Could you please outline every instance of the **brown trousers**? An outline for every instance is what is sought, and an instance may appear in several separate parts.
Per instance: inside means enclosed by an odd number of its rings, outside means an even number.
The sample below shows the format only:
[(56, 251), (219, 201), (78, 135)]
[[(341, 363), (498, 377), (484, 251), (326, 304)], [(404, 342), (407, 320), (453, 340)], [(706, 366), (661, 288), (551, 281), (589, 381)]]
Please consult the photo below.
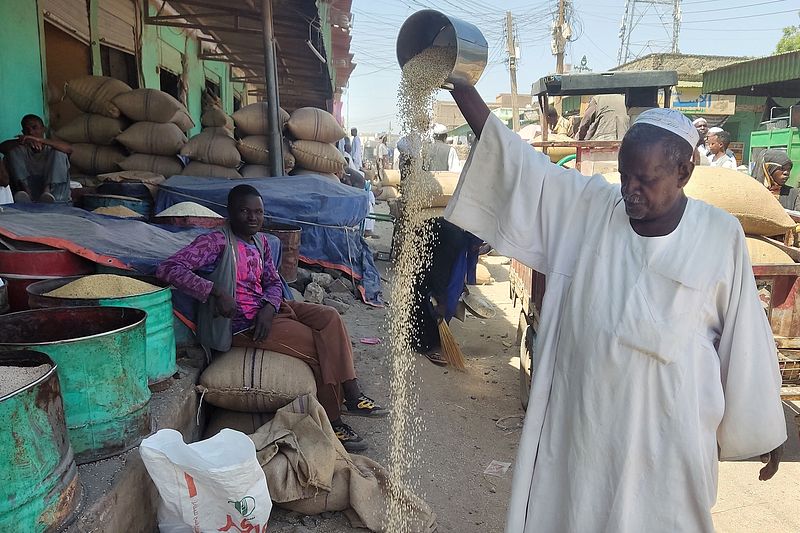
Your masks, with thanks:
[(288, 355), (304, 361), (311, 367), (316, 380), (318, 400), (331, 420), (337, 419), (340, 415), (342, 400), (341, 383), (356, 378), (351, 344), (347, 330), (338, 312), (329, 306), (291, 301), (284, 301), (274, 318), (270, 332), (265, 340), (256, 342), (250, 337), (250, 333), (236, 335), (233, 339), (233, 346), (252, 346)]

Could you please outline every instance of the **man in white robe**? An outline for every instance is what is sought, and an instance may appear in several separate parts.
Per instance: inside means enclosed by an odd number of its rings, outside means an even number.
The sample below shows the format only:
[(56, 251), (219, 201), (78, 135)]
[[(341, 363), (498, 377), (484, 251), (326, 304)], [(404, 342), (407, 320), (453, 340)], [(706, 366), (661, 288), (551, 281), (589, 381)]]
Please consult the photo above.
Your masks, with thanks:
[(624, 137), (619, 158), (622, 185), (611, 185), (598, 175), (591, 177), (551, 164), (548, 157), (534, 150), (490, 113), (473, 87), (456, 87), (452, 95), (480, 140), (472, 151), (445, 218), (548, 277), (536, 343), (531, 394), (517, 457), (506, 529), (507, 533), (639, 533), (714, 532), (710, 511), (716, 498), (718, 461), (762, 456), (761, 480), (775, 475), (787, 433), (779, 395), (780, 383), (774, 339), (757, 294), (742, 228), (734, 217), (702, 202), (687, 198), (682, 191), (694, 167), (691, 158), (699, 139), (693, 125), (677, 111), (658, 109), (643, 113)]

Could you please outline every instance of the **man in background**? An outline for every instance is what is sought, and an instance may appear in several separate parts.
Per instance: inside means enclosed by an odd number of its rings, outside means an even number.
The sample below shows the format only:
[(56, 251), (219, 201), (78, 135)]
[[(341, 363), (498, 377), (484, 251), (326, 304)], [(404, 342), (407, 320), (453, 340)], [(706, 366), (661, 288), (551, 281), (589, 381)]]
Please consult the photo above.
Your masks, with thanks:
[(585, 114), (578, 129), (578, 140), (621, 140), (629, 128), (629, 120), (624, 96), (618, 94), (596, 95), (591, 98)]
[(351, 131), (352, 140), (351, 143), (351, 149), (350, 153), (352, 157), (353, 163), (357, 169), (361, 169), (363, 166), (363, 147), (362, 142), (358, 134), (357, 128), (352, 128)]
[(461, 167), (456, 150), (452, 145), (447, 144), (447, 128), (441, 124), (434, 124), (433, 131), (434, 142), (431, 146), (429, 155), (430, 161), (428, 171), (441, 171), (460, 172)]
[(693, 120), (693, 125), (698, 133), (700, 139), (699, 140), (698, 149), (701, 155), (708, 156), (709, 152), (706, 143), (706, 137), (708, 133), (708, 127), (707, 120), (701, 117)]
[(557, 134), (569, 136), (571, 137), (573, 133), (572, 125), (570, 121), (559, 115), (554, 106), (550, 106), (547, 111), (547, 121), (551, 132)]

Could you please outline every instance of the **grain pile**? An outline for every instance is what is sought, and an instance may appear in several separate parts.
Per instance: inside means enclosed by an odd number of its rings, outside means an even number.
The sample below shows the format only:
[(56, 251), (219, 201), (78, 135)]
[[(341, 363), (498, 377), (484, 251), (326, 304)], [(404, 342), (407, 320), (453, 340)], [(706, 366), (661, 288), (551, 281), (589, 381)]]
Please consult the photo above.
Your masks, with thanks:
[(107, 274), (99, 274), (86, 276), (65, 285), (43, 295), (44, 296), (75, 299), (93, 299), (116, 298), (141, 295), (161, 290), (161, 287), (144, 282), (131, 277)]
[(114, 206), (112, 207), (101, 207), (97, 208), (92, 211), (94, 213), (113, 216), (124, 218), (142, 218), (141, 214), (128, 208), (124, 206)]
[(399, 113), (402, 118), (401, 130), (409, 137), (413, 160), (403, 187), (404, 217), (399, 233), (400, 246), (391, 287), (391, 306), (387, 315), (392, 361), (390, 391), (393, 407), (391, 414), (391, 434), (389, 442), (390, 482), (391, 499), (388, 506), (386, 530), (398, 533), (410, 532), (401, 487), (406, 483), (415, 483), (409, 479), (410, 467), (417, 462), (415, 438), (422, 433), (421, 418), (416, 416), (417, 391), (413, 387), (417, 381), (414, 370), (415, 355), (412, 349), (412, 322), (417, 314), (412, 291), (413, 281), (431, 262), (432, 234), (426, 230), (424, 210), (437, 193), (426, 173), (421, 169), (432, 140), (428, 137), (432, 119), (432, 105), (436, 94), (447, 78), (455, 60), (453, 49), (429, 48), (413, 58), (404, 65), (398, 95)]
[(46, 374), (51, 368), (50, 364), (46, 364), (33, 367), (7, 366), (0, 366), (0, 396), (2, 397), (12, 393), (34, 382)]
[(223, 217), (217, 213), (199, 204), (192, 202), (181, 202), (162, 211), (154, 216), (159, 217), (195, 217), (216, 218), (218, 219)]

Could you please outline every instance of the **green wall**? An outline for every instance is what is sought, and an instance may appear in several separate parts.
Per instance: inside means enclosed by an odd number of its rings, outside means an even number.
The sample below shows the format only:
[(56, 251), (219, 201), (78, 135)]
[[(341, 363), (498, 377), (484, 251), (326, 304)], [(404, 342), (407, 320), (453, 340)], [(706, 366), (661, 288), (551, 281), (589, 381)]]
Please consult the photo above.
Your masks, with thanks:
[(42, 71), (42, 57), (40, 51), (40, 31), (36, 0), (0, 0), (0, 22), (3, 26), (0, 34), (0, 82), (0, 140), (5, 140), (20, 133), (20, 119), (24, 114), (32, 113), (46, 118), (43, 93), (44, 83)]

